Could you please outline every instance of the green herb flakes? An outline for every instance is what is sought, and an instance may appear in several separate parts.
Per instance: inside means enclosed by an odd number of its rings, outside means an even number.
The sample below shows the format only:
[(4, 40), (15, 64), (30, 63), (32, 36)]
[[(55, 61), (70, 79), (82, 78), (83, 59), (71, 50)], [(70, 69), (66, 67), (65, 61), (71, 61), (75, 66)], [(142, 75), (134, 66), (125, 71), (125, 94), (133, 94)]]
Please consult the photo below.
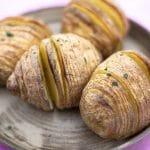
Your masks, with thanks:
[(107, 67), (103, 70), (107, 71), (108, 70)]
[(128, 74), (126, 73), (122, 75), (124, 76), (123, 77), (126, 79), (128, 78)]
[(87, 63), (87, 59), (84, 57), (83, 56), (85, 63), (86, 65)]
[(106, 75), (108, 76), (112, 76), (111, 73), (107, 73)]
[(113, 81), (112, 84), (113, 88), (115, 86), (118, 86), (118, 83), (115, 81)]
[(9, 37), (13, 37), (14, 36), (13, 33), (12, 33), (8, 31), (7, 33), (6, 31), (6, 36)]

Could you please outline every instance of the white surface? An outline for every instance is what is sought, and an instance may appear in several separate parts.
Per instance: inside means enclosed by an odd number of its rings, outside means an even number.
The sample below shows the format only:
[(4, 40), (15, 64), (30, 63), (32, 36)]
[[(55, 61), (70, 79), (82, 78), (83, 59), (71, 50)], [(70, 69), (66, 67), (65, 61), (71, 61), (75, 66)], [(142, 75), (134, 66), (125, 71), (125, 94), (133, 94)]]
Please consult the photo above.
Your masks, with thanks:
[[(46, 8), (49, 7), (66, 5), (70, 0), (0, 0), (0, 18), (4, 18), (5, 17), (14, 15), (18, 15), (25, 12), (42, 8)], [(150, 0), (113, 0), (116, 1), (118, 3), (125, 12), (129, 18), (131, 18), (137, 22), (142, 25), (150, 31), (150, 16), (149, 18), (150, 12)]]

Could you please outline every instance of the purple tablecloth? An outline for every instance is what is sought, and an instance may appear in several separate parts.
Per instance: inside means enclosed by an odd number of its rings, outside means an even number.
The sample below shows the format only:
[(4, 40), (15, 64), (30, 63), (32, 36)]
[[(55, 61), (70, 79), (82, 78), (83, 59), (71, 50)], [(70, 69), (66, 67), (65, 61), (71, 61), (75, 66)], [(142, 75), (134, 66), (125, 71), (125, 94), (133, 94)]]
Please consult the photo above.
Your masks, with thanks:
[(11, 148), (3, 144), (0, 144), (0, 150), (13, 150)]
[[(1, 0), (0, 3), (0, 19), (5, 18), (3, 17), (18, 15), (28, 11), (36, 10), (42, 8), (46, 8), (56, 6), (62, 6), (68, 3), (71, 0), (12, 0), (14, 1), (6, 0)], [(146, 28), (150, 31), (150, 16), (149, 18), (150, 10), (150, 0), (113, 0), (115, 1), (120, 5), (128, 17), (134, 20)], [(150, 135), (147, 136), (137, 143), (127, 148), (126, 150), (150, 150)], [(12, 149), (3, 144), (0, 144), (0, 150), (10, 150)], [(9, 3), (11, 3), (10, 5), (9, 7)]]

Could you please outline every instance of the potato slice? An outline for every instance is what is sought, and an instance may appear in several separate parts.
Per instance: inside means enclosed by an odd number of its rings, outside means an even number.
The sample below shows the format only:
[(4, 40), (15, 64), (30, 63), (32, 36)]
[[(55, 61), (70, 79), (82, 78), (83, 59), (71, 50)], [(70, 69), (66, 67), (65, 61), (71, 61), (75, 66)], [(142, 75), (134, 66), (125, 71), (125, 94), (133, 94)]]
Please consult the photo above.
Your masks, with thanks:
[(90, 17), (93, 22), (99, 26), (101, 26), (99, 27), (103, 29), (101, 30), (105, 30), (104, 31), (108, 36), (109, 38), (113, 39), (113, 35), (112, 34), (102, 20), (98, 18), (95, 14), (91, 12), (87, 9), (77, 4), (72, 4), (71, 7), (74, 7), (78, 9), (82, 12), (86, 14)]
[[(66, 7), (64, 13), (62, 29), (62, 32), (71, 32), (77, 34), (90, 40), (95, 46), (103, 55), (104, 59), (105, 58), (112, 54), (112, 53), (117, 51), (119, 46), (121, 45), (122, 41), (128, 30), (128, 23), (127, 19), (121, 11), (113, 4), (109, 1), (93, 0), (81, 0), (83, 1), (76, 0), (72, 0)], [(91, 30), (90, 32), (85, 32), (87, 27), (92, 29)], [(85, 26), (88, 26), (84, 28), (84, 24), (82, 26), (80, 22), (84, 22)]]
[(98, 52), (93, 46), (90, 42), (76, 35), (72, 34), (60, 34), (52, 36), (52, 39), (54, 39), (60, 53), (62, 62), (62, 68), (64, 68), (63, 72), (62, 77), (64, 81), (66, 86), (65, 87), (66, 97), (64, 103), (65, 104), (63, 108), (68, 108), (78, 106), (80, 98), (81, 93), (83, 88), (87, 82), (97, 63), (101, 61), (101, 55), (98, 54)]
[[(61, 85), (62, 89), (61, 87), (63, 95), (63, 96), (64, 97), (59, 100), (63, 102), (59, 102), (62, 103), (64, 105), (65, 104), (65, 100), (66, 100), (68, 95), (67, 94), (68, 90), (67, 92), (67, 82), (65, 78), (64, 66), (62, 58), (61, 49), (60, 51), (61, 47), (60, 49), (59, 45), (57, 45), (57, 41), (54, 36), (53, 38), (52, 36), (51, 41), (55, 49), (57, 58), (58, 60), (59, 65), (61, 74), (61, 79), (59, 79), (63, 82), (61, 82), (62, 84)], [(65, 107), (64, 106), (60, 106), (58, 103), (57, 107), (61, 109), (61, 107)]]
[(41, 108), (46, 111), (50, 111), (53, 107), (49, 101), (48, 93), (46, 87), (46, 83), (43, 72), (42, 67), (40, 61), (41, 61), (39, 55), (39, 47), (37, 46), (32, 46), (29, 51), (25, 53), (17, 64), (15, 70), (9, 78), (7, 82), (7, 87), (10, 91), (16, 95), (20, 96), (21, 98), (30, 104), (31, 104), (37, 107), (37, 108)]
[[(83, 119), (88, 126), (90, 128), (96, 133), (102, 137), (112, 139), (121, 139), (126, 138), (135, 134), (140, 131), (144, 128), (149, 125), (150, 121), (150, 109), (149, 111), (150, 103), (150, 99), (149, 101), (150, 93), (149, 66), (150, 62), (146, 57), (133, 51), (122, 51), (118, 52), (111, 56), (98, 66), (91, 78), (89, 82), (83, 91), (82, 97), (80, 103), (80, 109), (81, 115)], [(93, 92), (93, 89), (100, 90), (100, 93)], [(115, 111), (118, 110), (118, 112)]]
[(89, 2), (95, 6), (96, 7), (97, 7), (104, 12), (110, 17), (111, 17), (111, 18), (115, 23), (118, 27), (120, 31), (124, 34), (125, 32), (125, 27), (124, 29), (125, 23), (123, 21), (122, 14), (120, 14), (120, 9), (119, 11), (113, 7), (113, 5), (109, 2), (104, 1), (100, 0), (102, 1), (97, 0), (99, 1), (95, 0), (88, 0), (88, 2)]
[(43, 38), (45, 38), (51, 35), (50, 31), (46, 25), (41, 21), (38, 20), (38, 21), (34, 19), (29, 17), (18, 16), (16, 17), (11, 17), (5, 18), (5, 19), (0, 21), (0, 25), (1, 24), (5, 26), (7, 25), (8, 26), (27, 26), (31, 28), (31, 29), (36, 31), (41, 36), (42, 34)]
[(148, 67), (137, 54), (131, 51), (124, 51), (126, 52), (121, 52), (127, 55), (133, 59), (141, 68), (146, 75), (149, 79), (150, 82), (150, 71)]
[(127, 83), (126, 82), (126, 78), (123, 78), (119, 76), (113, 72), (111, 72), (107, 70), (103, 70), (97, 69), (94, 73), (92, 77), (92, 79), (96, 77), (97, 75), (106, 74), (104, 75), (108, 76), (108, 81), (110, 76), (112, 78), (113, 78), (115, 82), (111, 82), (113, 83), (111, 84), (116, 83), (118, 84), (114, 85), (111, 86), (116, 86), (119, 84), (120, 84), (122, 88), (125, 92), (128, 99), (128, 101), (130, 104), (133, 110), (134, 119), (134, 123), (135, 125), (133, 129), (129, 128), (133, 131), (131, 132), (135, 132), (138, 128), (139, 123), (138, 110), (138, 109), (135, 97), (134, 96)]
[[(29, 50), (30, 47), (35, 44), (39, 44), (42, 39), (50, 36), (51, 35), (51, 31), (49, 30), (47, 26), (40, 21), (32, 19), (33, 18), (23, 17), (8, 17), (10, 18), (6, 18), (0, 21), (0, 49), (1, 47), (0, 54), (1, 58), (0, 59), (0, 85), (5, 85), (8, 78), (14, 69), (17, 62), (21, 57), (25, 51)], [(4, 62), (6, 63), (1, 63)], [(7, 65), (10, 64), (12, 65)]]
[(40, 43), (39, 54), (39, 63), (41, 70), (41, 74), (43, 78), (45, 90), (46, 90), (47, 96), (49, 101), (50, 109), (53, 109), (53, 101), (57, 101), (55, 99), (57, 98), (57, 94), (56, 87), (54, 80), (53, 75), (52, 73), (48, 62), (47, 53), (45, 46), (43, 43), (43, 42)]

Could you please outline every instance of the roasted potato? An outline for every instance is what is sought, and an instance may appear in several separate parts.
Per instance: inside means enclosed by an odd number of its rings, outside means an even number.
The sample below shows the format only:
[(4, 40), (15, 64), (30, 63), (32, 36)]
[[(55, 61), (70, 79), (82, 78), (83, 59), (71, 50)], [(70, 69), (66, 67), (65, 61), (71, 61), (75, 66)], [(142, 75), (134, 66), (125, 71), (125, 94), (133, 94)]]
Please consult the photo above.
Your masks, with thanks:
[(88, 81), (92, 73), (96, 67), (101, 61), (102, 57), (92, 44), (88, 41), (76, 35), (72, 34), (57, 34), (59, 35), (54, 35), (49, 38), (42, 41), (39, 46), (32, 46), (29, 51), (25, 53), (17, 64), (15, 70), (9, 78), (7, 83), (7, 87), (10, 91), (19, 96), (26, 101), (46, 111), (52, 110), (55, 105), (59, 109), (69, 108), (73, 107), (78, 106), (82, 90)]
[(20, 58), (23, 53), (30, 48), (33, 44), (37, 44), (44, 38), (46, 38), (50, 36), (51, 34), (51, 32), (46, 25), (41, 22), (31, 18), (27, 17), (10, 17), (0, 21), (0, 83), (1, 85), (5, 85), (7, 80), (9, 76), (12, 72), (17, 62)]
[(107, 57), (117, 50), (121, 48), (121, 45), (122, 41), (128, 30), (128, 21), (124, 14), (120, 11), (118, 7), (116, 7), (113, 3), (108, 0), (72, 0), (65, 9), (64, 14), (62, 21), (62, 32), (71, 32), (79, 35), (90, 40), (101, 53), (102, 53), (105, 59)]
[(83, 119), (89, 128), (93, 130), (95, 133), (104, 138), (115, 139), (122, 139), (130, 136), (140, 131), (144, 128), (150, 124), (150, 65), (150, 61), (144, 56), (134, 51), (124, 51), (115, 53), (97, 67), (87, 85), (83, 91), (82, 97), (80, 103), (80, 109), (81, 115)]

